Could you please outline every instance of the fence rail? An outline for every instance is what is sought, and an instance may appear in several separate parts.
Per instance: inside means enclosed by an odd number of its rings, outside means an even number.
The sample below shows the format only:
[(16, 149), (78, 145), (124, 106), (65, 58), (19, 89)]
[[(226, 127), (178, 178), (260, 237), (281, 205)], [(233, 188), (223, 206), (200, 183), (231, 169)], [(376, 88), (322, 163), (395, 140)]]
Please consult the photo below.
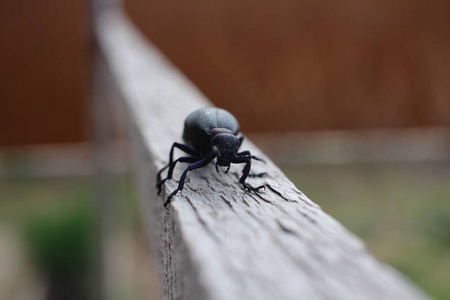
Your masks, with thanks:
[[(167, 181), (161, 197), (156, 194), (156, 173), (168, 160), (168, 154), (173, 141), (180, 141), (184, 119), (192, 111), (212, 104), (150, 44), (138, 32), (122, 12), (116, 9), (106, 9), (97, 15), (94, 27), (101, 58), (121, 94), (130, 134), (130, 142), (141, 212), (159, 269), (163, 295), (167, 299), (402, 299), (427, 299), (425, 295), (394, 270), (378, 262), (368, 254), (363, 243), (298, 190), (272, 162), (247, 139), (241, 148), (264, 158), (268, 163), (253, 163), (254, 172), (269, 172), (266, 177), (248, 179), (254, 185), (266, 184), (267, 190), (261, 193), (245, 193), (237, 183), (242, 167), (233, 166), (228, 174), (217, 174), (212, 165), (190, 173), (183, 191), (174, 198), (167, 210), (163, 206), (164, 199), (176, 186), (176, 180)], [(179, 178), (181, 167), (174, 174), (175, 179)]]

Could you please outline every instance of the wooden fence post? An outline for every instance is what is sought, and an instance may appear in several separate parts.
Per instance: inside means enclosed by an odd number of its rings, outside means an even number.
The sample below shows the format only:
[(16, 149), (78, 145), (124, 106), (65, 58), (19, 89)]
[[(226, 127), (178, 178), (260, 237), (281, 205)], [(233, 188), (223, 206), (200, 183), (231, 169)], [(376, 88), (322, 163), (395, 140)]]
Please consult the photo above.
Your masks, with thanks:
[[(170, 148), (174, 141), (180, 141), (185, 117), (195, 109), (211, 105), (205, 97), (151, 45), (143, 38), (119, 10), (111, 9), (98, 16), (95, 26), (100, 49), (121, 93), (128, 116), (132, 153), (142, 216), (159, 266), (163, 294), (166, 299), (212, 299), (223, 300), (246, 299), (411, 299), (428, 299), (425, 295), (393, 269), (377, 261), (368, 254), (363, 243), (296, 188), (274, 164), (249, 141), (244, 143), (242, 148), (266, 159), (266, 164), (254, 162), (254, 172), (269, 172), (266, 177), (249, 179), (253, 185), (267, 184), (267, 191), (262, 193), (245, 193), (237, 183), (242, 167), (233, 166), (228, 174), (216, 173), (213, 165), (190, 173), (184, 190), (175, 197), (167, 210), (163, 206), (164, 199), (176, 187), (176, 179), (167, 182), (161, 196), (156, 195), (156, 172), (167, 162)], [(174, 174), (175, 179), (180, 177), (181, 166)]]

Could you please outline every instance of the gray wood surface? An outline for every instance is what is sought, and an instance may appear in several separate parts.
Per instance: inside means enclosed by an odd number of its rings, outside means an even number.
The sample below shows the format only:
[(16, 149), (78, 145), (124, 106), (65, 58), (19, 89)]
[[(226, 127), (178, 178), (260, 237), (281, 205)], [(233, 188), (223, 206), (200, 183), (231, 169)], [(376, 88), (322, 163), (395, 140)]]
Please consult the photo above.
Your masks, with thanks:
[(268, 177), (249, 179), (251, 185), (267, 184), (267, 191), (260, 193), (245, 193), (237, 183), (243, 167), (235, 164), (228, 174), (216, 173), (213, 165), (189, 173), (184, 191), (176, 196), (168, 209), (163, 208), (164, 199), (175, 187), (184, 165), (177, 167), (173, 180), (168, 181), (161, 196), (156, 196), (156, 173), (168, 160), (169, 149), (174, 141), (180, 142), (185, 117), (195, 109), (211, 105), (203, 95), (152, 46), (144, 39), (120, 12), (112, 10), (101, 15), (96, 26), (101, 48), (121, 92), (128, 113), (134, 168), (138, 187), (141, 211), (159, 266), (164, 297), (168, 299), (403, 299), (426, 299), (427, 297), (400, 274), (370, 256), (363, 243), (295, 187), (275, 165), (248, 140), (241, 147), (267, 159), (267, 163), (253, 162), (253, 172), (268, 171)]

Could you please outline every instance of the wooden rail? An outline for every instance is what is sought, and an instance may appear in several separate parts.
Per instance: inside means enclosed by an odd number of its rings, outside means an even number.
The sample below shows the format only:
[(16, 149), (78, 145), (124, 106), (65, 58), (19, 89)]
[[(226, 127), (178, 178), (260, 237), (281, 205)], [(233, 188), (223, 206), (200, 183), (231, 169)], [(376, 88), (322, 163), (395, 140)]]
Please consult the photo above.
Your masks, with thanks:
[(183, 191), (174, 198), (168, 209), (163, 208), (164, 198), (175, 189), (182, 167), (177, 168), (173, 180), (167, 181), (161, 197), (156, 194), (156, 172), (167, 162), (170, 148), (174, 141), (180, 142), (185, 117), (195, 109), (211, 105), (205, 97), (151, 45), (141, 36), (120, 10), (108, 9), (97, 16), (94, 28), (101, 55), (121, 94), (129, 125), (131, 150), (142, 216), (153, 248), (153, 254), (158, 262), (163, 294), (166, 299), (215, 299), (219, 300), (254, 299), (428, 299), (425, 295), (393, 269), (377, 261), (368, 254), (363, 243), (296, 188), (275, 165), (247, 139), (241, 148), (264, 158), (268, 163), (254, 162), (253, 172), (269, 172), (266, 177), (248, 179), (252, 185), (266, 184), (267, 190), (261, 193), (245, 193), (237, 183), (243, 166), (233, 166), (228, 174), (216, 173), (213, 165), (190, 173)]

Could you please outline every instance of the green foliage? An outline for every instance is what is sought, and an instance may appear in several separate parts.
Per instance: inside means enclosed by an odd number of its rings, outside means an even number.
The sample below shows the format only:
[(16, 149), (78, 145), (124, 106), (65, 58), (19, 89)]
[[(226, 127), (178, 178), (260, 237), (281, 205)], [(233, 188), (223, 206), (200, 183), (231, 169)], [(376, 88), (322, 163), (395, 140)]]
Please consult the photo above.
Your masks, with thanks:
[[(22, 234), (24, 251), (28, 256), (38, 274), (42, 276), (42, 281), (47, 287), (47, 291), (52, 298), (68, 300), (95, 299), (97, 284), (94, 272), (99, 267), (94, 260), (94, 248), (97, 244), (94, 214), (95, 200), (94, 193), (95, 189), (92, 177), (48, 178), (17, 177), (11, 178), (4, 178), (0, 180), (0, 225), (9, 228), (13, 233)], [(111, 192), (118, 197), (112, 205), (117, 205), (117, 210), (112, 210), (115, 215), (113, 222), (114, 230), (131, 229), (135, 226), (137, 209), (133, 200), (134, 190), (127, 176), (117, 176), (108, 188), (115, 189)], [(113, 288), (120, 295), (124, 287), (121, 283)], [(118, 247), (114, 241), (113, 247)]]
[(440, 246), (444, 247), (448, 251), (450, 247), (450, 211), (446, 211), (438, 210), (440, 211), (435, 211), (430, 214), (424, 221), (425, 224), (423, 226), (425, 230), (424, 234), (427, 234), (434, 242)]
[(52, 276), (56, 275), (73, 276), (80, 275), (86, 273), (92, 260), (93, 248), (93, 222), (89, 205), (84, 199), (78, 199), (82, 201), (75, 203), (69, 203), (67, 207), (53, 211), (41, 213), (33, 217), (26, 223), (25, 230), (25, 237), (32, 260), (38, 267), (46, 273)]
[(362, 238), (366, 243), (370, 252), (382, 261), (392, 265), (436, 299), (450, 299), (450, 229), (450, 186), (448, 182), (450, 170), (438, 164), (396, 164), (380, 165), (303, 166), (302, 168), (284, 170), (300, 190), (322, 207), (324, 211), (343, 223), (348, 229)]

